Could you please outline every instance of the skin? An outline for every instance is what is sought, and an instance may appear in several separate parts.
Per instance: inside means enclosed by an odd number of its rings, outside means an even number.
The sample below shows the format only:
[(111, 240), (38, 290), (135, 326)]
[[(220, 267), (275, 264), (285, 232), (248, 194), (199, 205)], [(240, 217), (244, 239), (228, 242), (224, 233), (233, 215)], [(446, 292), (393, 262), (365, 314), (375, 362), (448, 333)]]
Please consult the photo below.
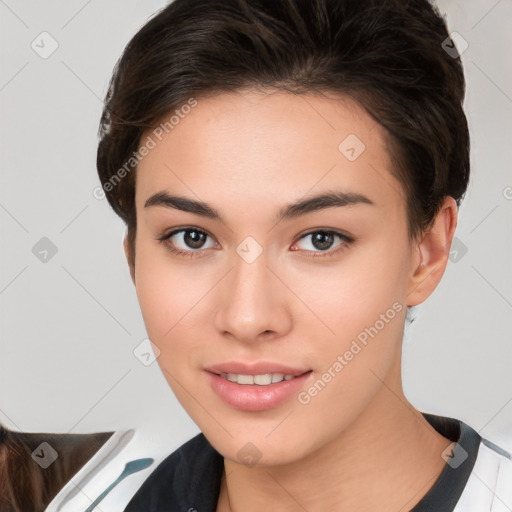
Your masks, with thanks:
[[(431, 227), (412, 242), (408, 237), (405, 200), (401, 184), (393, 177), (384, 130), (353, 100), (339, 96), (295, 95), (284, 92), (249, 90), (199, 99), (198, 104), (139, 164), (136, 177), (137, 232), (135, 254), (131, 254), (125, 239), (125, 250), (149, 338), (160, 351), (158, 364), (180, 403), (226, 462), (217, 511), (259, 511), (279, 502), (279, 511), (372, 510), (388, 511), (409, 510), (425, 495), (445, 465), (441, 454), (451, 442), (436, 432), (404, 396), (401, 379), (401, 346), (407, 306), (418, 305), (431, 295), (444, 273), (457, 220), (455, 200), (447, 196)], [(305, 391), (350, 347), (353, 340), (367, 327), (373, 325), (395, 302), (404, 306), (325, 387), (304, 406), (294, 395), (273, 409), (256, 412), (236, 410), (222, 401), (210, 386), (203, 368), (226, 361), (270, 361), (312, 370)], [(311, 195), (338, 189), (363, 194), (374, 203), (323, 209), (276, 223), (273, 216), (285, 205)], [(219, 211), (222, 221), (163, 206), (144, 207), (146, 200), (160, 190), (206, 202)], [(164, 243), (155, 239), (179, 227), (193, 227), (209, 234), (202, 245), (191, 246), (183, 231)], [(330, 247), (314, 245), (312, 235), (301, 239), (302, 234), (323, 230), (337, 230), (355, 239), (350, 244), (335, 236)], [(350, 134), (355, 134), (367, 146), (356, 160), (350, 162), (337, 147)], [(264, 251), (249, 264), (235, 250), (248, 235), (254, 238)], [(237, 454), (250, 441), (260, 452), (256, 465), (244, 465)], [(168, 249), (174, 243), (175, 248), (197, 253), (194, 259), (174, 254)], [(307, 257), (331, 252), (332, 257)]]

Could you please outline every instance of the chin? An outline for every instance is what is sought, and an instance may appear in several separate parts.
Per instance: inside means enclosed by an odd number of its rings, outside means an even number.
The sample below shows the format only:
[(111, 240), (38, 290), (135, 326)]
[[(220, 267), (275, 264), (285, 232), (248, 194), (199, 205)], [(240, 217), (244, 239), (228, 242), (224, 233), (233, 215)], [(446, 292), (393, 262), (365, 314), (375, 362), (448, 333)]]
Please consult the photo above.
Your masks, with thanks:
[(223, 457), (236, 463), (251, 467), (270, 467), (284, 465), (293, 463), (307, 456), (313, 449), (308, 443), (308, 437), (311, 437), (306, 432), (302, 438), (297, 437), (292, 439), (283, 431), (283, 435), (280, 436), (276, 435), (274, 439), (269, 439), (266, 433), (261, 432), (256, 435), (246, 434), (242, 434), (231, 438), (225, 435), (220, 438), (217, 436), (210, 437), (207, 431), (203, 431), (210, 443)]

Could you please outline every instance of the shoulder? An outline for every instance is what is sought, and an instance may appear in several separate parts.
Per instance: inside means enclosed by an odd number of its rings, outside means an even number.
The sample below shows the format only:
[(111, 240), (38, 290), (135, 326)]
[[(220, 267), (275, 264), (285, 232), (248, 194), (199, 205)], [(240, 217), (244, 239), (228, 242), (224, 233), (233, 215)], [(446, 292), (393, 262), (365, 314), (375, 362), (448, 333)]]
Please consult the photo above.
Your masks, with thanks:
[(476, 510), (487, 510), (491, 512), (504, 512), (512, 509), (512, 459), (511, 454), (486, 439), (482, 438), (474, 466), (464, 490), (455, 508), (455, 512), (470, 512)]
[(414, 508), (414, 512), (474, 512), (484, 510), (491, 512), (502, 512), (512, 510), (512, 460), (509, 453), (483, 437), (469, 425), (460, 420), (423, 413), (426, 420), (440, 433), (453, 442), (441, 455), (446, 462), (445, 467), (430, 490)]
[[(183, 504), (187, 504), (186, 512), (191, 507), (206, 512), (209, 508), (196, 504), (216, 503), (223, 469), (223, 457), (213, 449), (203, 434), (197, 435), (171, 453), (169, 448), (175, 435), (166, 427), (156, 423), (150, 425), (89, 434), (30, 433), (13, 432), (5, 429), (0, 432), (0, 511), (5, 512), (20, 510), (30, 510), (34, 512), (74, 512), (88, 509), (92, 504), (101, 502), (102, 509), (120, 511), (125, 510), (146, 512), (166, 510), (180, 511)], [(181, 504), (174, 507), (171, 503)]]
[(68, 483), (51, 502), (44, 512), (74, 512), (87, 509), (101, 503), (102, 510), (112, 510), (121, 511), (157, 466), (169, 453), (169, 436), (163, 435), (157, 428), (147, 427), (118, 429)]
[(185, 512), (196, 509), (206, 512), (216, 509), (224, 463), (223, 457), (213, 448), (204, 435), (201, 433), (185, 443), (165, 459), (159, 465), (144, 483), (129, 503), (124, 512), (154, 512), (166, 509), (178, 512)]

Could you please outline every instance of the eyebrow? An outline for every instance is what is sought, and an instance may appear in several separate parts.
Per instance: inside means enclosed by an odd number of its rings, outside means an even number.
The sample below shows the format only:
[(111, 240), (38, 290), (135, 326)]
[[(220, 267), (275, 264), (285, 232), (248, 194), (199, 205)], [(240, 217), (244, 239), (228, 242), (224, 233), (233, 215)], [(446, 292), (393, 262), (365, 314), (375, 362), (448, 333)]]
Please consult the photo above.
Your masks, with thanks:
[[(369, 198), (359, 193), (338, 191), (333, 191), (319, 194), (284, 206), (279, 211), (274, 220), (276, 223), (282, 221), (306, 215), (310, 213), (329, 208), (349, 206), (364, 204), (375, 205)], [(159, 206), (175, 209), (191, 213), (208, 218), (222, 221), (222, 217), (216, 209), (207, 203), (195, 200), (181, 196), (171, 195), (164, 191), (160, 191), (149, 197), (146, 201), (144, 207)]]

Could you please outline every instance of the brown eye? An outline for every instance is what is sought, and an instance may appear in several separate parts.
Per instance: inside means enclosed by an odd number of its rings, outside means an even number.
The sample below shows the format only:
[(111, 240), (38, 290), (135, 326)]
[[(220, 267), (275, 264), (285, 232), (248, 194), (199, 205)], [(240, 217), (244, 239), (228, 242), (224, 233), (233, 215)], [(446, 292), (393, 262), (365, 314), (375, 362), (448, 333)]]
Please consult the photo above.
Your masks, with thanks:
[(188, 229), (183, 231), (184, 234), (182, 238), (184, 243), (191, 248), (198, 249), (202, 247), (207, 236), (204, 232), (200, 232), (199, 230)]
[(158, 238), (159, 241), (165, 244), (170, 251), (180, 255), (193, 257), (197, 255), (208, 248), (215, 247), (214, 243), (209, 247), (205, 247), (205, 242), (210, 236), (204, 231), (194, 227), (189, 227), (175, 230)]
[(312, 234), (311, 244), (318, 250), (325, 250), (330, 249), (334, 241), (336, 235), (332, 233), (326, 232), (317, 232)]
[[(302, 249), (306, 252), (314, 253), (309, 257), (327, 257), (336, 254), (341, 250), (346, 249), (353, 240), (344, 234), (330, 230), (317, 230), (301, 236), (300, 241), (304, 240), (308, 240), (308, 243), (303, 245)], [(337, 238), (341, 241), (335, 245), (334, 245)]]

